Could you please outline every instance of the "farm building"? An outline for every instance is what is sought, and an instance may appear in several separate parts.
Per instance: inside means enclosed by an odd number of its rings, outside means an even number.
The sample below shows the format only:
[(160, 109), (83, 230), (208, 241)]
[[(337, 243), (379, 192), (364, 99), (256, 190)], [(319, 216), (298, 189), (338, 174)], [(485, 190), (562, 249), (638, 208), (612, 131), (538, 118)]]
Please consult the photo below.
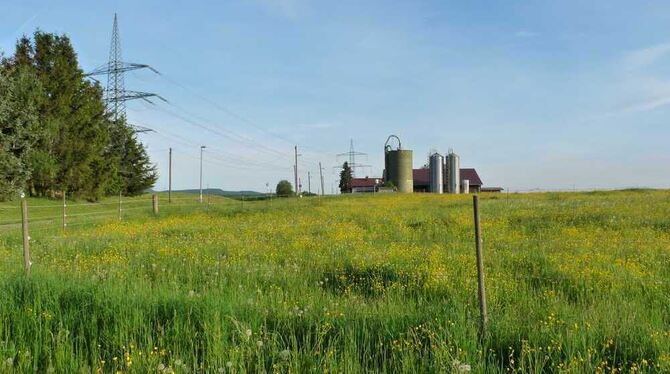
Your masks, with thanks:
[[(469, 183), (469, 193), (479, 193), (483, 184), (477, 172), (474, 168), (460, 168), (460, 191), (465, 191), (464, 187), (466, 179)], [(414, 192), (431, 192), (430, 173), (430, 168), (413, 169), (414, 188)], [(443, 180), (444, 190), (447, 190), (448, 174), (445, 167), (445, 172), (443, 173)]]
[[(489, 192), (499, 192), (503, 189), (496, 187), (488, 188), (482, 186), (482, 182), (477, 172), (474, 168), (460, 168), (461, 191), (464, 191), (464, 181), (469, 180), (469, 193), (476, 193), (484, 191)], [(383, 185), (383, 180), (379, 178), (364, 177), (366, 178), (353, 178), (351, 184), (351, 193), (366, 193), (379, 192)], [(430, 188), (430, 169), (425, 168), (413, 169), (414, 192), (432, 192)], [(445, 171), (443, 181), (446, 191), (447, 179), (447, 174)]]
[(382, 180), (379, 178), (372, 178), (366, 177), (364, 178), (353, 178), (351, 182), (351, 192), (355, 193), (376, 192), (379, 187), (383, 184)]

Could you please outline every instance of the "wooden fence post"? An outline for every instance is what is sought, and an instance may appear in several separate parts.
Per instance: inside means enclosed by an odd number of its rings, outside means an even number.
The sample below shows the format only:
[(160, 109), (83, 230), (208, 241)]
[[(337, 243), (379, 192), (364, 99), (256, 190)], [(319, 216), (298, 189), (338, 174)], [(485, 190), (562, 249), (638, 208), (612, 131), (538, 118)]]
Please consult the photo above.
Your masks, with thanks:
[(62, 193), (63, 197), (62, 195), (62, 227), (64, 233), (66, 230), (67, 223), (66, 220), (66, 194), (64, 190)]
[(153, 194), (152, 197), (152, 203), (153, 213), (154, 215), (158, 215), (159, 210), (158, 201), (158, 196), (155, 194)]
[(24, 268), (27, 276), (29, 276), (32, 264), (30, 254), (29, 241), (28, 214), (28, 208), (24, 193), (21, 196), (22, 222), (23, 245), (24, 263)]
[(484, 278), (484, 271), (482, 250), (481, 231), (479, 209), (479, 199), (476, 193), (473, 197), (474, 219), (476, 247), (477, 266), (478, 278), (478, 293), (480, 309), (480, 339), (486, 337), (488, 319), (487, 312)]

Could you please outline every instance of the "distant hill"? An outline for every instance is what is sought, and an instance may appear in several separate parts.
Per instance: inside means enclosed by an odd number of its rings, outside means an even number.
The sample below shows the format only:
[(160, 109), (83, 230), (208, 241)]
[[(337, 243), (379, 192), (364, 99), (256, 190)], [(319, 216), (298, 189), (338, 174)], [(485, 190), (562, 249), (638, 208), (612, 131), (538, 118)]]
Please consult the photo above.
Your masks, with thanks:
[[(215, 195), (219, 196), (230, 197), (239, 197), (243, 196), (248, 197), (261, 196), (265, 196), (266, 194), (261, 193), (254, 191), (227, 191), (220, 189), (212, 188), (207, 189), (203, 189), (203, 194)], [(174, 190), (171, 192), (180, 193), (188, 193), (199, 194), (201, 190), (197, 189), (187, 189), (183, 190)], [(166, 190), (162, 192), (167, 192)]]

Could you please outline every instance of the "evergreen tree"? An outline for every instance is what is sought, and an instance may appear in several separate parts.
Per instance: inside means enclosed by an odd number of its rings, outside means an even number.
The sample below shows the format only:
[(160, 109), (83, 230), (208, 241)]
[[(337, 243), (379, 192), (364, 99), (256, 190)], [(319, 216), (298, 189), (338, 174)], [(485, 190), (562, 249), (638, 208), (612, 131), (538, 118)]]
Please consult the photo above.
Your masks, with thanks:
[(154, 184), (157, 178), (156, 167), (151, 164), (146, 151), (133, 130), (123, 119), (113, 122), (106, 110), (100, 85), (87, 80), (78, 65), (76, 54), (67, 36), (38, 32), (31, 39), (24, 37), (17, 42), (13, 57), (1, 61), (0, 74), (4, 77), (0, 123), (3, 137), (0, 141), (0, 189), (9, 193), (20, 188), (38, 196), (53, 196), (62, 191), (91, 200), (97, 199), (104, 194), (116, 194), (120, 191), (127, 194), (139, 194)]
[(124, 124), (119, 124), (119, 130), (126, 134), (121, 138), (125, 141), (124, 152), (121, 159), (121, 163), (119, 172), (122, 177), (124, 193), (128, 195), (137, 195), (142, 193), (154, 185), (158, 177), (158, 173), (155, 165), (152, 165), (145, 148), (138, 140), (134, 129)]
[(348, 163), (349, 162), (344, 162), (340, 176), (339, 188), (341, 193), (351, 193), (352, 190), (351, 187), (353, 176), (352, 170)]
[(19, 195), (20, 191), (25, 191), (30, 174), (30, 156), (36, 142), (37, 130), (37, 115), (34, 101), (29, 88), (33, 83), (27, 74), (17, 74), (12, 78), (6, 69), (0, 67), (0, 200), (10, 199)]

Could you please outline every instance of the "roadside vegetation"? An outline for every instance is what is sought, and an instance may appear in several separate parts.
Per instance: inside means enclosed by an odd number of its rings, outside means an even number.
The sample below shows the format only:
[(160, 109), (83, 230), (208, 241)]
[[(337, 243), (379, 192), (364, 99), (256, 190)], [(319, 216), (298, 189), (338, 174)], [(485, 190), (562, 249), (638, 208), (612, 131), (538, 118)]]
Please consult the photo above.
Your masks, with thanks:
[[(193, 203), (169, 206), (162, 195), (159, 217), (153, 217), (148, 196), (136, 197), (140, 210), (128, 211), (121, 222), (114, 215), (114, 198), (108, 198), (110, 217), (62, 231), (57, 222), (31, 234), (32, 274), (28, 279), (23, 273), (20, 228), (8, 227), (0, 235), (0, 372), (362, 372), (371, 371), (394, 372), (669, 372), (670, 364), (670, 191), (631, 190), (614, 192), (509, 194), (482, 195), (480, 202), (490, 325), (486, 339), (479, 342), (477, 288), (471, 196), (389, 195), (264, 200), (250, 203), (219, 198), (202, 205)], [(0, 204), (0, 221), (16, 218), (16, 202)], [(30, 206), (53, 204), (57, 213), (58, 201), (30, 200)]]

